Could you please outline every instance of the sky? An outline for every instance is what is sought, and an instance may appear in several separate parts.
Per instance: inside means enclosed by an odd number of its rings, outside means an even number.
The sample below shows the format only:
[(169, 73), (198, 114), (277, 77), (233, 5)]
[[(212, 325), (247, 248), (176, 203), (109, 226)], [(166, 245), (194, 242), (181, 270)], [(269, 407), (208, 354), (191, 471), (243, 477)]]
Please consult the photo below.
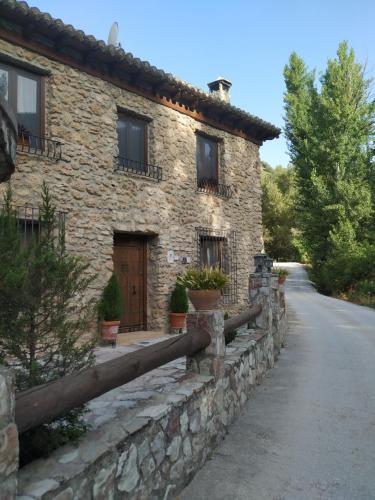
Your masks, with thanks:
[[(283, 128), (283, 96), (284, 90), (283, 69), (292, 51), (296, 51), (304, 60), (310, 69), (316, 68), (319, 76), (325, 68), (327, 59), (334, 57), (340, 41), (346, 40), (355, 51), (358, 60), (367, 64), (367, 76), (375, 78), (375, 0), (270, 0), (263, 2), (256, 0), (104, 0), (29, 0), (28, 3), (99, 39), (107, 41), (109, 30), (114, 21), (119, 22), (119, 40), (124, 50), (206, 91), (207, 84), (221, 75), (232, 82), (231, 103), (281, 128)], [(285, 166), (290, 162), (285, 140), (282, 136), (276, 140), (266, 142), (261, 149), (261, 158), (273, 166), (280, 164)]]

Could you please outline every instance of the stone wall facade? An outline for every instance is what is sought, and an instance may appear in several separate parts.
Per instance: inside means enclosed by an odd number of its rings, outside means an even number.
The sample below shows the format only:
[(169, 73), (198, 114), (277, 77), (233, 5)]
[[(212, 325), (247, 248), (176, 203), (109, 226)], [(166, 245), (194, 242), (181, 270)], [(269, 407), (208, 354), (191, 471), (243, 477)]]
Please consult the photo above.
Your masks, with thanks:
[[(252, 256), (261, 250), (261, 200), (259, 146), (248, 140), (199, 122), (193, 118), (74, 68), (0, 39), (0, 52), (49, 72), (44, 78), (45, 96), (45, 136), (63, 142), (63, 157), (59, 162), (21, 152), (17, 156), (17, 168), (12, 178), (15, 204), (39, 206), (42, 181), (48, 183), (58, 210), (67, 212), (66, 231), (67, 249), (82, 257), (90, 263), (90, 270), (98, 275), (91, 293), (98, 297), (112, 271), (113, 238), (115, 232), (121, 232), (148, 235), (148, 305), (147, 313), (149, 329), (165, 329), (167, 324), (167, 301), (177, 275), (184, 271), (183, 257), (190, 257), (193, 263), (197, 260), (197, 227), (236, 232), (237, 290), (237, 301), (224, 307), (231, 314), (241, 311), (248, 303), (248, 277), (252, 269)], [(126, 173), (115, 172), (115, 158), (118, 153), (116, 126), (119, 109), (134, 112), (148, 119), (148, 162), (163, 168), (163, 180), (159, 182)], [(219, 182), (233, 187), (233, 195), (229, 200), (197, 192), (196, 169), (196, 131), (200, 131), (219, 139)], [(168, 264), (167, 253), (172, 249), (177, 260)]]
[(18, 443), (18, 435), (17, 428), (14, 422), (14, 415), (15, 405), (14, 398), (15, 394), (14, 379), (13, 375), (10, 370), (0, 366), (0, 500), (12, 500), (15, 496), (17, 489), (18, 453), (19, 448)]

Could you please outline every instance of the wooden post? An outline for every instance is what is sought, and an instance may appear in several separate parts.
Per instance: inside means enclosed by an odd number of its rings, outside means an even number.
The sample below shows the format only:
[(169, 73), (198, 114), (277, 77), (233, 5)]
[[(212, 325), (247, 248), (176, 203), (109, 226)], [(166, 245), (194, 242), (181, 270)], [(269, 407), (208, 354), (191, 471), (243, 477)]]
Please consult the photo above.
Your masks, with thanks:
[(194, 336), (205, 335), (209, 335), (211, 339), (210, 344), (205, 349), (187, 357), (187, 368), (196, 373), (207, 375), (213, 375), (217, 380), (223, 376), (224, 372), (225, 340), (224, 333), (224, 315), (222, 311), (217, 310), (213, 311), (200, 311), (187, 314), (187, 329), (188, 333)]

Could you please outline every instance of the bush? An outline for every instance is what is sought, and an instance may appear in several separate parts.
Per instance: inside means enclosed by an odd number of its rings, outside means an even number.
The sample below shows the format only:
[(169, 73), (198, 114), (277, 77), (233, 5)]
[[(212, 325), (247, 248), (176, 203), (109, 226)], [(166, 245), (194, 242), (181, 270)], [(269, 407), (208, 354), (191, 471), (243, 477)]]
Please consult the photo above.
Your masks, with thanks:
[(216, 267), (212, 268), (206, 267), (194, 267), (187, 270), (183, 276), (178, 279), (179, 283), (189, 289), (194, 290), (219, 289), (220, 290), (229, 284), (229, 276), (223, 272), (220, 268)]
[(19, 436), (20, 450), (20, 455), (19, 459), (21, 467), (40, 457), (47, 457), (54, 450), (70, 442), (76, 442), (80, 437), (86, 433), (89, 427), (83, 418), (86, 411), (85, 407), (72, 410), (64, 417), (57, 420), (51, 424), (45, 424), (25, 432)]
[(170, 304), (170, 313), (188, 313), (188, 299), (185, 287), (179, 283), (176, 283), (175, 287), (171, 293)]
[(122, 297), (121, 289), (120, 289), (116, 275), (113, 273), (103, 291), (99, 304), (98, 308), (99, 316), (99, 320), (104, 321), (119, 321), (121, 318), (123, 310), (122, 307), (123, 302)]
[(366, 295), (370, 297), (374, 297), (375, 299), (375, 281), (365, 280), (359, 282), (355, 285), (355, 289), (358, 293), (362, 295)]
[(355, 284), (353, 288), (349, 290), (348, 295), (349, 300), (360, 304), (369, 306), (375, 308), (375, 280), (363, 280)]
[(374, 267), (375, 257), (375, 247), (370, 245), (355, 245), (355, 246), (333, 252), (324, 262), (318, 262), (313, 264), (312, 278), (316, 283), (319, 289), (322, 293), (333, 294), (345, 293), (354, 288), (358, 282), (365, 280), (371, 280), (375, 279), (375, 271)]
[[(22, 239), (19, 223), (12, 208), (12, 193), (9, 185), (6, 194), (3, 208), (0, 212), (0, 253), (1, 257), (0, 276), (0, 363), (13, 368), (15, 372), (17, 390), (22, 390), (57, 379), (93, 365), (95, 339), (83, 342), (81, 334), (87, 330), (94, 315), (95, 302), (87, 299), (86, 294), (95, 276), (88, 274), (88, 266), (77, 257), (69, 255), (64, 248), (65, 232), (63, 227), (58, 228), (56, 213), (47, 185), (42, 185), (42, 203), (39, 209), (39, 225), (41, 229), (37, 237), (26, 243)], [(82, 417), (85, 410), (83, 406), (52, 422), (21, 435), (21, 464), (43, 455), (53, 448), (65, 443), (68, 436), (79, 437), (86, 427)]]

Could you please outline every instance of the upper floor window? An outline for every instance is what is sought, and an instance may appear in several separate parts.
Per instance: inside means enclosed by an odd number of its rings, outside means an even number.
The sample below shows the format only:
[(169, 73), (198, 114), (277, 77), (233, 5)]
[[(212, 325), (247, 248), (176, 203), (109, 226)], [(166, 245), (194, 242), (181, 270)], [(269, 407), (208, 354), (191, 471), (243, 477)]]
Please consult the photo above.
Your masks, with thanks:
[(203, 135), (197, 134), (197, 149), (196, 153), (197, 161), (197, 183), (199, 188), (212, 188), (214, 191), (218, 185), (218, 142)]
[(119, 162), (125, 162), (126, 166), (136, 171), (145, 171), (147, 162), (147, 122), (137, 117), (120, 113), (118, 119), (117, 126), (119, 157)]
[(20, 137), (41, 136), (41, 78), (40, 76), (25, 70), (2, 63), (0, 63), (0, 96), (7, 102), (16, 115)]

